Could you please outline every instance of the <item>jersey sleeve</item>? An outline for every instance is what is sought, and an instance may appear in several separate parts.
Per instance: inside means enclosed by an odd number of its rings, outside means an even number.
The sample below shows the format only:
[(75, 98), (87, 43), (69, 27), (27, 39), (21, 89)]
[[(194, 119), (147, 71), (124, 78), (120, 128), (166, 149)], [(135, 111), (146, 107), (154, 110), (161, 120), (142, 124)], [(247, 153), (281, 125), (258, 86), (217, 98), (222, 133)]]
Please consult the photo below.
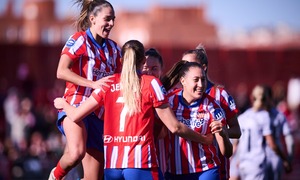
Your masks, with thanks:
[(168, 100), (166, 96), (166, 91), (161, 83), (158, 79), (154, 78), (153, 78), (150, 83), (150, 88), (149, 88), (151, 92), (151, 96), (153, 103), (153, 107), (155, 108), (167, 103), (168, 103)]
[[(227, 121), (228, 120), (232, 118), (238, 114), (238, 110), (235, 103), (234, 98), (223, 88), (216, 88), (216, 91), (220, 91), (219, 103), (220, 107), (224, 110)], [(216, 98), (217, 100), (217, 97)], [(217, 101), (218, 103), (218, 100)]]
[(209, 101), (208, 105), (208, 109), (210, 113), (213, 120), (216, 121), (221, 121), (221, 122), (223, 126), (226, 125), (226, 116), (224, 111), (220, 106), (219, 104), (215, 102), (213, 98), (210, 96), (206, 95), (207, 100)]
[(74, 61), (78, 59), (84, 54), (85, 54), (86, 50), (85, 45), (84, 47), (85, 39), (85, 38), (81, 32), (78, 32), (70, 36), (62, 50), (61, 55), (65, 54), (67, 55)]
[(110, 86), (106, 87), (108, 86), (103, 86), (102, 88), (104, 89), (100, 90), (102, 89), (96, 89), (93, 91), (91, 95), (92, 95), (99, 104), (100, 106), (104, 105), (104, 98), (106, 97), (104, 97), (107, 91), (109, 90)]
[(92, 94), (92, 98), (93, 96), (97, 102), (98, 102), (100, 106), (103, 105), (103, 101), (104, 97), (103, 98), (104, 92), (99, 89), (95, 89)]

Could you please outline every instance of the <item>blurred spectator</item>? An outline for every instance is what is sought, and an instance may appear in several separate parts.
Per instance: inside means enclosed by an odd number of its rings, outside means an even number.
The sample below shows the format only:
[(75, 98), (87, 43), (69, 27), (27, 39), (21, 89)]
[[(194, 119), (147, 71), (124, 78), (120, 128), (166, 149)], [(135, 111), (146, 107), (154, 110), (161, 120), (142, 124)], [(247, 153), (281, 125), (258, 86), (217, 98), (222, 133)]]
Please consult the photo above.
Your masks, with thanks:
[[(23, 88), (12, 87), (3, 94), (3, 122), (5, 128), (0, 138), (0, 180), (5, 179), (5, 180), (16, 179), (47, 179), (49, 173), (52, 167), (55, 166), (59, 158), (62, 154), (65, 143), (61, 135), (55, 127), (55, 123), (57, 112), (53, 105), (53, 99), (47, 96), (49, 102), (37, 102), (36, 104), (28, 97), (24, 95)], [(55, 88), (48, 91), (50, 92), (55, 92)]]
[(297, 110), (298, 110), (300, 103), (300, 78), (291, 78), (288, 83), (287, 100), (288, 104), (292, 111)]
[(280, 102), (285, 101), (286, 101), (286, 88), (283, 82), (281, 81), (277, 81), (273, 84), (272, 88), (273, 94), (274, 103), (276, 107)]
[(27, 63), (23, 62), (19, 64), (17, 71), (17, 78), (19, 83), (20, 83), (18, 87), (19, 87), (20, 91), (24, 97), (25, 96), (28, 97), (32, 99), (34, 98), (35, 85), (35, 81), (30, 70), (30, 66)]
[(32, 107), (32, 101), (28, 98), (27, 97), (20, 99), (19, 92), (15, 89), (11, 89), (9, 92), (7, 97), (4, 102), (4, 109), (6, 121), (9, 128), (8, 134), (12, 141), (16, 146), (16, 147), (20, 149), (28, 137), (30, 132), (31, 128), (33, 128), (35, 124), (35, 117), (31, 111)]
[(0, 141), (0, 168), (1, 166), (0, 171), (0, 180), (5, 180), (9, 179), (10, 175), (9, 173), (10, 171), (10, 163), (8, 158), (7, 157), (7, 153), (5, 152), (5, 148), (3, 143), (4, 142)]
[(287, 100), (288, 106), (291, 112), (290, 111), (290, 116), (291, 118), (289, 120), (290, 125), (294, 131), (298, 130), (299, 126), (300, 112), (300, 78), (291, 78), (288, 83)]
[(273, 96), (275, 104), (280, 112), (284, 113), (287, 119), (290, 128), (293, 133), (297, 131), (299, 127), (299, 118), (300, 98), (300, 80), (296, 78), (292, 78), (288, 83), (287, 88), (280, 82), (275, 83), (273, 87), (273, 90), (274, 96)]
[(242, 113), (250, 107), (251, 105), (249, 98), (248, 87), (246, 83), (242, 82), (238, 84), (237, 89), (235, 95), (236, 102), (235, 100), (237, 106), (237, 110), (238, 108), (239, 110), (240, 115)]

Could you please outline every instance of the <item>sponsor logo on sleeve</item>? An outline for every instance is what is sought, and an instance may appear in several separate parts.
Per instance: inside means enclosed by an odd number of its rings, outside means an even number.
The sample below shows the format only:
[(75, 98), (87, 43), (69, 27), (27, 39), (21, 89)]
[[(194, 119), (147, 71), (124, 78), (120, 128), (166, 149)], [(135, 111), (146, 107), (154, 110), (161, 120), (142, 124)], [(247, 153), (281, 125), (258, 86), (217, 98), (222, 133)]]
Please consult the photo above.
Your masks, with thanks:
[(163, 87), (165, 86), (161, 86), (161, 90), (164, 95), (167, 95), (167, 92), (165, 88)]
[(71, 38), (67, 41), (66, 45), (67, 47), (71, 47), (75, 44), (75, 40), (72, 38)]
[(236, 105), (234, 100), (232, 96), (229, 96), (228, 101), (230, 110), (232, 111), (236, 109)]
[(213, 118), (218, 121), (219, 121), (225, 118), (225, 116), (222, 110), (223, 109), (217, 108), (216, 108), (213, 113)]

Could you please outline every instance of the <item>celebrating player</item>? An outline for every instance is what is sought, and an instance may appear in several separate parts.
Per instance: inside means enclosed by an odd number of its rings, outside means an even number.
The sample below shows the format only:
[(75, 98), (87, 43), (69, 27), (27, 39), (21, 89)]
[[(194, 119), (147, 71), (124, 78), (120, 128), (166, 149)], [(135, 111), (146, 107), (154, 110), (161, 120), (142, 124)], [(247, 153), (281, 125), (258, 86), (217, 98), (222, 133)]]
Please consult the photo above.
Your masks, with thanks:
[[(224, 87), (215, 84), (210, 80), (207, 78), (207, 84), (206, 93), (210, 96), (214, 98), (217, 103), (218, 104), (219, 104), (225, 114), (226, 118), (226, 125), (228, 128), (228, 132), (229, 138), (231, 138), (238, 139), (241, 135), (241, 133), (239, 125), (237, 118), (238, 109), (236, 107), (234, 100), (230, 94), (226, 91)], [(190, 62), (197, 62), (201, 64), (205, 71), (207, 77), (208, 70), (208, 57), (203, 45), (199, 44), (196, 49), (192, 50), (186, 51), (183, 56), (182, 59)], [(230, 179), (229, 178), (229, 159), (225, 157), (220, 153), (219, 152), (219, 157), (221, 161), (220, 170), (220, 176), (222, 180)]]
[[(108, 38), (110, 32), (114, 26), (115, 14), (113, 7), (108, 1), (102, 0), (77, 0), (76, 2), (82, 7), (80, 17), (77, 22), (78, 32), (72, 35), (66, 43), (62, 51), (57, 70), (57, 77), (66, 81), (66, 88), (64, 97), (68, 103), (74, 106), (78, 106), (84, 102), (91, 94), (94, 89), (101, 88), (107, 80), (106, 76), (110, 75), (116, 72), (120, 72), (121, 67), (120, 60), (120, 49), (115, 42)], [(83, 121), (79, 123), (75, 123), (67, 119), (64, 111), (60, 111), (58, 115), (57, 125), (60, 130), (66, 137), (66, 144), (64, 152), (56, 167), (51, 172), (49, 179), (61, 179), (75, 166), (82, 161), (84, 175), (84, 179), (102, 179), (103, 175), (103, 167), (104, 163), (103, 150), (103, 141), (102, 137), (103, 129), (103, 113), (103, 109), (99, 109), (86, 116), (82, 117)]]
[[(179, 78), (183, 89), (180, 88), (175, 90), (169, 94), (169, 102), (178, 120), (183, 123), (188, 127), (202, 134), (208, 134), (213, 132), (221, 151), (226, 157), (230, 157), (232, 153), (232, 147), (227, 134), (227, 129), (224, 125), (225, 121), (224, 114), (213, 98), (212, 98), (205, 93), (206, 85), (207, 83), (205, 73), (201, 65), (195, 62), (189, 62), (185, 63), (178, 63), (174, 66), (181, 66), (181, 68), (177, 67), (173, 67), (172, 69), (180, 69), (175, 78)], [(168, 171), (166, 174), (166, 179), (219, 179), (219, 168), (220, 162), (217, 153), (217, 146), (198, 143), (185, 139), (173, 134), (169, 134), (167, 138), (170, 143), (170, 157), (168, 163)], [(166, 75), (163, 79), (164, 82), (171, 82), (168, 80), (173, 79), (172, 82), (177, 82), (173, 78)], [(216, 133), (215, 130), (219, 130)]]

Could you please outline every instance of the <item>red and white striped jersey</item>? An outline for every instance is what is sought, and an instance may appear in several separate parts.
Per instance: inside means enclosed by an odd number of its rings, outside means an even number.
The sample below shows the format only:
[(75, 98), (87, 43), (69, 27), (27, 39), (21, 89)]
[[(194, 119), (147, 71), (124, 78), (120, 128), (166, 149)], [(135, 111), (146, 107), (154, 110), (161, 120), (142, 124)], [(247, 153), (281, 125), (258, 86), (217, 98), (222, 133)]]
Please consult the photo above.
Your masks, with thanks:
[(213, 98), (214, 98), (218, 105), (221, 107), (225, 114), (227, 121), (238, 114), (238, 110), (236, 106), (235, 102), (233, 98), (223, 87), (218, 87), (214, 86), (206, 90), (206, 93)]
[[(208, 82), (209, 83), (209, 87), (207, 88), (206, 93), (208, 93), (208, 95), (215, 99), (215, 102), (221, 107), (224, 112), (226, 121), (226, 125), (227, 124), (227, 120), (229, 120), (238, 114), (238, 110), (236, 106), (235, 102), (232, 96), (226, 92), (226, 90), (222, 87), (217, 86), (212, 84)], [(229, 159), (222, 155), (218, 148), (218, 155), (221, 162), (220, 169), (220, 175), (221, 179), (229, 179), (230, 176), (229, 173), (230, 164)], [(215, 143), (217, 147), (217, 144), (216, 140), (214, 143)]]
[[(213, 168), (221, 164), (217, 155), (217, 151), (216, 146), (212, 145), (206, 145), (190, 141), (173, 134), (169, 134), (170, 139), (169, 139), (171, 148), (170, 151), (170, 156), (168, 164), (168, 171), (173, 174), (184, 174), (200, 172)], [(202, 98), (193, 103), (192, 105), (188, 106), (183, 103), (182, 90), (169, 97), (169, 102), (178, 120), (190, 128), (204, 135), (212, 132), (209, 126), (214, 119), (222, 121), (225, 124), (224, 115), (220, 108), (209, 95), (204, 94)]]
[[(92, 36), (89, 30), (86, 31), (78, 32), (72, 35), (66, 43), (62, 51), (61, 55), (66, 54), (72, 59), (73, 63), (71, 70), (77, 74), (89, 80), (96, 81), (103, 77), (117, 73), (121, 71), (121, 64), (120, 57), (121, 59), (120, 49), (117, 44), (113, 41), (109, 39), (103, 39), (103, 44), (100, 46), (95, 40)], [(70, 82), (66, 82), (66, 87), (64, 97), (69, 103), (77, 105), (83, 103), (91, 94), (94, 89), (87, 87), (79, 86)], [(103, 109), (97, 114), (100, 119), (102, 112), (103, 114)]]
[(162, 105), (168, 103), (163, 87), (160, 81), (152, 76), (145, 75), (141, 75), (141, 90), (142, 94), (141, 107), (141, 112), (132, 116), (126, 115), (126, 108), (124, 108), (124, 102), (121, 91), (120, 82), (120, 74), (115, 74), (112, 79), (114, 82), (110, 83), (110, 87), (105, 88), (105, 92), (97, 90), (96, 89), (92, 95), (100, 104), (104, 104), (105, 109), (104, 122), (104, 138), (105, 168), (147, 168), (158, 167), (158, 162), (155, 148), (153, 132), (154, 124), (154, 118), (155, 114), (154, 108)]

